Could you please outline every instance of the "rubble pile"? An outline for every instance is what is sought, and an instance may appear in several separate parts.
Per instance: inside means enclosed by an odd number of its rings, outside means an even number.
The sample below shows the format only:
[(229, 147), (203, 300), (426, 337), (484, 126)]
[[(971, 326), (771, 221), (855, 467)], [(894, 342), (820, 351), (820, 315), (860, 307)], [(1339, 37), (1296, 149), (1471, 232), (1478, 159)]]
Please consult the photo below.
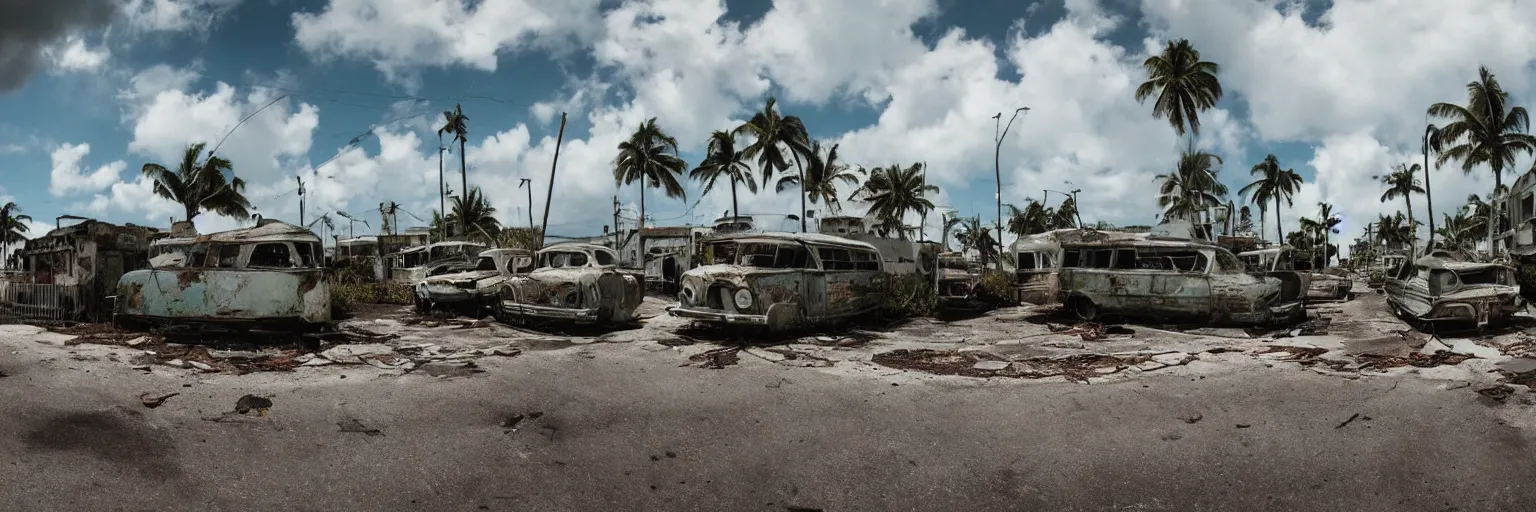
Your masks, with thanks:
[(919, 371), (936, 374), (975, 377), (1002, 377), (1036, 379), (1060, 376), (1072, 382), (1087, 383), (1090, 377), (1101, 377), (1121, 372), (1130, 368), (1146, 371), (1186, 364), (1195, 357), (1184, 352), (1112, 354), (1077, 354), (1049, 357), (1031, 357), (1009, 360), (997, 355), (979, 351), (959, 351), (920, 349), (899, 349), (874, 355), (872, 361), (877, 364), (898, 369)]

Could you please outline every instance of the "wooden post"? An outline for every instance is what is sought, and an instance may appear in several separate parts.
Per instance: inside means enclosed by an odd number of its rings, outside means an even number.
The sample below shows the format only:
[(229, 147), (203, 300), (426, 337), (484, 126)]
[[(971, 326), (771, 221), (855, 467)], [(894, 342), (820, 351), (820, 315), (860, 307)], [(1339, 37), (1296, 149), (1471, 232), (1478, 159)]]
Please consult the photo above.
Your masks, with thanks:
[(565, 112), (562, 112), (561, 122), (557, 138), (557, 143), (552, 164), (545, 209), (543, 216), (542, 229), (539, 235), (539, 244), (536, 250), (544, 247), (546, 240), (548, 228), (548, 219), (554, 185), (560, 147), (563, 142), (563, 133), (566, 123), (567, 116)]

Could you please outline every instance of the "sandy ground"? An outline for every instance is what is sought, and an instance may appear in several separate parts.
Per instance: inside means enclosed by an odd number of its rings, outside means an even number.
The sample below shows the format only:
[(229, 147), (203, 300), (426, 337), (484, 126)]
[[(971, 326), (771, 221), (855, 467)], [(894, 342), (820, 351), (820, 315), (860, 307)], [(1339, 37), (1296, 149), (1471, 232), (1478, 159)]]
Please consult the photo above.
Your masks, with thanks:
[[(102, 345), (30, 326), (0, 326), (0, 482), (0, 503), (17, 510), (1520, 510), (1536, 499), (1533, 396), (1517, 375), (1507, 388), (1498, 381), (1527, 370), (1528, 318), (1495, 332), (1466, 337), (1419, 335), (1385, 312), (1381, 295), (1366, 293), (1352, 302), (1319, 306), (1314, 314), (1332, 319), (1325, 329), (1256, 333), (1240, 329), (1134, 325), (1078, 329), (1044, 309), (1014, 308), (955, 322), (916, 320), (893, 326), (861, 325), (792, 339), (759, 340), (694, 329), (648, 298), (642, 327), (614, 332), (538, 330), (463, 320), (423, 320), (389, 307), (342, 324), (354, 344), (322, 353), (347, 362), (243, 374), (221, 358), (209, 359), (215, 372), (169, 365), (163, 352), (188, 349), (154, 342), (135, 347)], [(238, 399), (250, 393), (273, 401), (266, 415), (232, 413)], [(178, 393), (152, 409), (140, 399)], [(332, 360), (305, 354), (310, 366)]]

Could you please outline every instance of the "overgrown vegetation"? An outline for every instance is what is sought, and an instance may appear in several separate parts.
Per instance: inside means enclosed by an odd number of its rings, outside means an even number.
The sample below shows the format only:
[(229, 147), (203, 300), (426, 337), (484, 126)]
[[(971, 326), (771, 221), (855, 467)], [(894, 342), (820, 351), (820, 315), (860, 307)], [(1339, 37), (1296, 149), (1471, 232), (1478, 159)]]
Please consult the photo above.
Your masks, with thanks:
[(413, 298), (411, 288), (404, 284), (378, 281), (374, 278), (372, 266), (365, 260), (350, 260), (337, 263), (337, 266), (327, 269), (328, 279), (331, 290), (332, 313), (338, 314), (348, 312), (353, 305), (364, 303), (389, 304), (411, 304)]
[(977, 297), (994, 307), (1011, 305), (1015, 302), (1014, 278), (1008, 273), (1003, 271), (989, 270), (984, 272), (981, 280), (977, 289)]
[(1510, 263), (1516, 269), (1516, 282), (1520, 287), (1520, 295), (1528, 301), (1536, 301), (1536, 261), (1528, 260), (1518, 259)]
[(896, 318), (930, 316), (936, 308), (936, 298), (932, 277), (911, 274), (898, 276), (894, 275), (890, 277), (890, 292), (886, 296), (884, 312), (887, 316)]

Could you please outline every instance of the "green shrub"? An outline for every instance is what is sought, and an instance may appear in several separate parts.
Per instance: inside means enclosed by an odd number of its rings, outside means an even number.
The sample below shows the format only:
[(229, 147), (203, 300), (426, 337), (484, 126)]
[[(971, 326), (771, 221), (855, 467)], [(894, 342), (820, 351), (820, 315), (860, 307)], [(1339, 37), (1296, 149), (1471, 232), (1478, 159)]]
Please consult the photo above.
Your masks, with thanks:
[(934, 312), (936, 305), (936, 298), (932, 277), (913, 274), (907, 275), (890, 275), (890, 291), (886, 296), (884, 307), (885, 315), (893, 317), (913, 317), (928, 316)]
[(988, 270), (984, 273), (977, 289), (977, 297), (994, 306), (1011, 305), (1017, 302), (1015, 298), (1015, 285), (1013, 276), (1006, 272), (994, 270)]

